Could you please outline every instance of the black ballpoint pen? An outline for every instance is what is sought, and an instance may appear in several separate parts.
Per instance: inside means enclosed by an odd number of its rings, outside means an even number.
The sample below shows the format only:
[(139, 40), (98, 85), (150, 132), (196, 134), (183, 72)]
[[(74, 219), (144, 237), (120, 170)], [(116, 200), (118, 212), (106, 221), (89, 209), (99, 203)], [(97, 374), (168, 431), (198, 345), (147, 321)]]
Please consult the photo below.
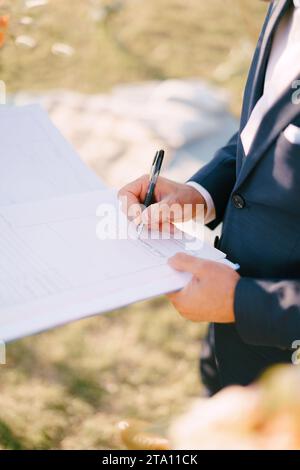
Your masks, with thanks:
[[(164, 157), (164, 152), (165, 151), (161, 150), (157, 152), (156, 152), (152, 165), (149, 177), (149, 184), (145, 199), (143, 204), (145, 208), (149, 207), (152, 204), (153, 200), (154, 192), (156, 184), (162, 165)], [(137, 229), (138, 237), (141, 235), (143, 228), (143, 222), (142, 222), (138, 225)]]

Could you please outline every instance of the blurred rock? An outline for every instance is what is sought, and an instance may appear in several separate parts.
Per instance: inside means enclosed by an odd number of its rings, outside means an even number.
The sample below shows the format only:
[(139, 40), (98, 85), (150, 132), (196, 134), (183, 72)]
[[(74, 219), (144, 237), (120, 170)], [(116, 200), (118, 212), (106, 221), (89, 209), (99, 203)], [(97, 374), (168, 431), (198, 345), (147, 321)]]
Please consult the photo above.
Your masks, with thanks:
[(37, 43), (35, 39), (30, 36), (24, 35), (20, 35), (16, 37), (15, 44), (18, 46), (24, 47), (25, 48), (32, 49), (36, 47)]
[(32, 24), (33, 22), (33, 18), (29, 16), (22, 16), (24, 17), (20, 18), (19, 23), (24, 26), (28, 26)]
[(155, 151), (162, 146), (166, 151), (166, 159), (164, 165), (164, 174), (178, 180), (183, 181), (210, 159), (217, 148), (225, 143), (237, 127), (237, 122), (228, 112), (226, 98), (222, 92), (198, 80), (169, 80), (162, 82), (150, 82), (139, 84), (118, 86), (108, 95), (85, 95), (68, 91), (53, 91), (40, 95), (20, 93), (12, 98), (17, 105), (32, 102), (39, 102), (46, 108), (54, 122), (64, 135), (75, 147), (85, 162), (91, 166), (108, 185), (119, 186), (149, 170), (149, 166)]
[(48, 4), (48, 0), (25, 0), (25, 7), (26, 9), (30, 9), (47, 5)]
[(75, 52), (75, 51), (73, 47), (67, 44), (61, 43), (56, 43), (52, 45), (51, 50), (52, 54), (55, 55), (60, 56), (71, 57)]

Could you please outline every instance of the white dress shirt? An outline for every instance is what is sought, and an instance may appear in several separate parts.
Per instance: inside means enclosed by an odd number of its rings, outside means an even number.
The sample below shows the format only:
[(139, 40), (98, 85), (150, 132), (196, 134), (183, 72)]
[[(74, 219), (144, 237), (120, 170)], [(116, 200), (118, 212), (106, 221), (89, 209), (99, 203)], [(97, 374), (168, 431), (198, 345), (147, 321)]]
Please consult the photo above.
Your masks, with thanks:
[[(274, 38), (266, 72), (263, 95), (256, 104), (248, 121), (241, 134), (241, 138), (245, 154), (247, 156), (254, 138), (264, 116), (268, 110), (276, 101), (284, 90), (292, 81), (296, 77), (300, 70), (300, 0), (294, 0), (294, 7), (290, 8), (281, 21), (278, 27)], [(198, 183), (192, 182), (186, 183), (199, 191), (206, 201), (207, 209), (205, 223), (208, 223), (214, 220), (216, 215), (213, 201), (208, 191)], [(300, 129), (295, 126), (289, 125), (284, 132), (285, 137), (292, 143), (300, 144)]]

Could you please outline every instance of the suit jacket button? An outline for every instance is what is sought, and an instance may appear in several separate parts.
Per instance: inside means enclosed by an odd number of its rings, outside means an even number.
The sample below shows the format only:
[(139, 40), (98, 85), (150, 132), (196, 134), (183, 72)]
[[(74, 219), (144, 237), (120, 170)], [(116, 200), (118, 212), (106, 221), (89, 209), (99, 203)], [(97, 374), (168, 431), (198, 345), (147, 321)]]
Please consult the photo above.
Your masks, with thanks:
[(239, 209), (243, 209), (245, 206), (245, 202), (244, 198), (241, 195), (236, 193), (237, 194), (233, 194), (232, 199), (233, 204), (235, 208)]

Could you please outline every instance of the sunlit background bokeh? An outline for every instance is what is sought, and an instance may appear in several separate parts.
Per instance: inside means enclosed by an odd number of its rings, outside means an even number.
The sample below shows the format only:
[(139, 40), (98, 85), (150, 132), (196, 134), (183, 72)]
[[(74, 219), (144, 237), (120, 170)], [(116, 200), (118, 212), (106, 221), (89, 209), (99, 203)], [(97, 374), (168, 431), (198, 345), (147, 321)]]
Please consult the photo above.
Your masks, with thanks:
[[(266, 9), (266, 4), (258, 0), (54, 0), (45, 1), (0, 0), (0, 15), (9, 15), (8, 26), (1, 26), (0, 79), (5, 82), (9, 101), (27, 101), (37, 93), (58, 126), (108, 184), (121, 182), (123, 174), (123, 160), (129, 169), (128, 179), (136, 171), (144, 171), (151, 158), (151, 144), (164, 143), (164, 136), (151, 133), (148, 127), (139, 128), (138, 119), (130, 117), (131, 128), (126, 127), (126, 111), (116, 117), (111, 108), (104, 114), (103, 97), (111, 97), (117, 87), (121, 87), (123, 103), (130, 104), (129, 85), (154, 83), (157, 87), (169, 80), (178, 79), (174, 85), (186, 84), (188, 79), (201, 80), (203, 96), (225, 96), (225, 110), (221, 107), (216, 110), (226, 114), (226, 129), (234, 127), (240, 110), (243, 86), (255, 44)], [(144, 302), (103, 316), (85, 320), (8, 345), (6, 366), (0, 366), (0, 448), (20, 449), (33, 448), (117, 448), (121, 447), (115, 425), (121, 418), (131, 417), (155, 423), (163, 428), (196, 397), (201, 393), (198, 371), (200, 340), (205, 331), (205, 326), (192, 324), (182, 319), (163, 297), (149, 302)], [(127, 137), (130, 128), (139, 133), (139, 146)], [(166, 144), (170, 153), (181, 149), (171, 138)], [(185, 153), (181, 153), (180, 169), (185, 166)], [(81, 128), (90, 129), (83, 140)], [(199, 154), (199, 162), (212, 156)], [(151, 140), (144, 145), (144, 135)], [(222, 119), (217, 128), (222, 129)]]

